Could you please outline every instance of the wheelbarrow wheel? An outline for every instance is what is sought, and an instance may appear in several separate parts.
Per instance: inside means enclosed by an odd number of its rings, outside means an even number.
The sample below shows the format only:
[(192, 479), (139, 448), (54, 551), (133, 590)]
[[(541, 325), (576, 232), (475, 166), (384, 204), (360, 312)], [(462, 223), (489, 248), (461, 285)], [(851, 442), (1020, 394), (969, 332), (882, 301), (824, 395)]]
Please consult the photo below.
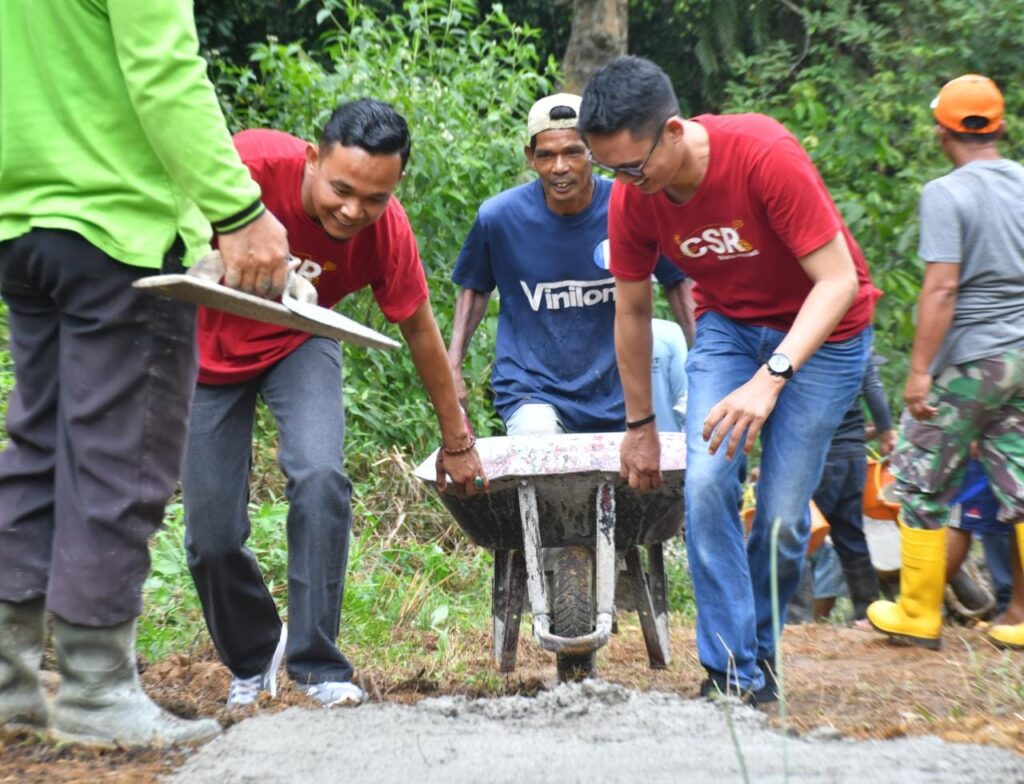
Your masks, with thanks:
[[(553, 577), (553, 613), (554, 631), (562, 637), (575, 637), (588, 634), (594, 630), (593, 593), (593, 566), (591, 552), (585, 547), (573, 546), (561, 549), (557, 556)], [(596, 653), (592, 652), (588, 654), (556, 654), (556, 661), (559, 682), (580, 681), (594, 675)]]

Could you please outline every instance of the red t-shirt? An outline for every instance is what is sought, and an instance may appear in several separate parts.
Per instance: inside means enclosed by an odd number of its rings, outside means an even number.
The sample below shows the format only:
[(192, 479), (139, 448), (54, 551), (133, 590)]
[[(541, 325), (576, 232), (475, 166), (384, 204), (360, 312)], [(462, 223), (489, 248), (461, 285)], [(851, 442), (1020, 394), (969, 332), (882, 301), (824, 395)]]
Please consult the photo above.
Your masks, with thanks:
[(797, 260), (819, 248), (842, 231), (854, 261), (860, 286), (854, 302), (828, 340), (837, 341), (851, 337), (870, 325), (875, 300), (882, 294), (872, 283), (863, 254), (844, 223), (817, 170), (794, 136), (775, 120), (760, 114), (719, 115), (702, 115), (693, 119), (708, 131), (710, 151), (707, 171), (693, 198), (685, 204), (674, 204), (663, 191), (649, 196), (632, 186), (615, 181), (609, 208), (610, 268), (615, 276), (630, 281), (649, 280), (660, 251), (693, 279), (697, 316), (710, 310), (742, 322), (788, 331), (813, 284)]
[[(347, 295), (369, 285), (382, 312), (392, 323), (407, 320), (428, 297), (428, 290), (413, 231), (399, 201), (392, 196), (381, 217), (346, 242), (330, 237), (303, 209), (301, 190), (306, 142), (285, 133), (268, 130), (245, 130), (234, 137), (235, 147), (261, 189), (263, 203), (286, 226), (291, 254), (302, 261), (297, 271), (315, 285), (320, 306), (331, 307)], [(198, 308), (199, 383), (226, 384), (250, 380), (290, 353), (310, 337), (308, 333), (284, 328), (206, 308)]]

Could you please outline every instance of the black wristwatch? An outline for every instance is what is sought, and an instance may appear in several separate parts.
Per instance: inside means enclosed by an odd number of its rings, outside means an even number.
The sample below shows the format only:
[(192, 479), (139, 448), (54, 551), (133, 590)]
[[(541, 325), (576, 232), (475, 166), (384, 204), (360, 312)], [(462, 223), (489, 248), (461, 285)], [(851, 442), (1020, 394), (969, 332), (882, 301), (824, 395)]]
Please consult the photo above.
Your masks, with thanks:
[(785, 355), (781, 353), (775, 353), (769, 357), (765, 367), (771, 375), (785, 379), (791, 378), (794, 372), (790, 359)]

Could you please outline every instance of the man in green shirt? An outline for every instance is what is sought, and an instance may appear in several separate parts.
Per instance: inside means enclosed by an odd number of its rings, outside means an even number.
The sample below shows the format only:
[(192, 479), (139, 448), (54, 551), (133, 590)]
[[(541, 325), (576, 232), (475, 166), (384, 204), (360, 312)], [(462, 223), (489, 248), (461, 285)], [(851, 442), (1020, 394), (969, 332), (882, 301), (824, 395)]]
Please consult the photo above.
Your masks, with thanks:
[[(225, 283), (251, 293), (277, 297), (285, 282), (288, 248), (285, 230), (260, 201), (260, 190), (235, 152), (198, 50), (191, 0), (98, 0), (70, 3), (53, 0), (4, 0), (0, 5), (0, 291), (6, 304), (16, 383), (7, 414), (8, 445), (0, 455), (0, 727), (48, 728), (58, 739), (98, 744), (161, 745), (202, 741), (220, 730), (216, 722), (179, 720), (152, 703), (139, 686), (134, 654), (135, 620), (141, 611), (141, 589), (150, 567), (147, 545), (178, 478), (196, 369), (194, 307), (139, 293), (130, 284), (149, 273), (181, 271), (207, 250), (211, 223), (227, 266)], [(54, 705), (48, 706), (38, 681), (47, 610), (52, 613), (61, 684)]]

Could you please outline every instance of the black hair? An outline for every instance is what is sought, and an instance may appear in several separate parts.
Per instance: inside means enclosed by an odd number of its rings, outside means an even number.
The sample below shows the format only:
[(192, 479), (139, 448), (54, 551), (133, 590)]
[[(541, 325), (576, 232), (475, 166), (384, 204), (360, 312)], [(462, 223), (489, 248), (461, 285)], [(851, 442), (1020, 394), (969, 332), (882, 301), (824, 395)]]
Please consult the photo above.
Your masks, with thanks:
[(340, 104), (334, 111), (324, 127), (319, 140), (320, 150), (325, 150), (335, 144), (350, 147), (358, 147), (374, 155), (387, 155), (400, 154), (403, 172), (409, 159), (411, 147), (411, 138), (406, 120), (390, 104), (371, 98), (362, 98)]
[[(954, 131), (956, 130), (946, 128), (955, 140), (962, 143), (984, 144), (996, 141), (1001, 137), (1002, 128), (998, 128), (993, 131), (985, 133)], [(990, 119), (979, 115), (971, 115), (961, 119), (961, 124), (968, 129), (982, 128), (989, 124)]]
[(594, 72), (583, 91), (578, 129), (584, 137), (589, 133), (611, 134), (626, 129), (635, 137), (650, 136), (669, 117), (679, 112), (679, 103), (669, 78), (661, 68), (649, 60), (634, 56), (621, 56)]
[[(551, 120), (561, 120), (577, 118), (576, 110), (570, 106), (564, 105), (558, 105), (551, 108), (548, 115)], [(529, 144), (532, 153), (536, 151), (536, 139), (537, 133), (530, 137)]]

